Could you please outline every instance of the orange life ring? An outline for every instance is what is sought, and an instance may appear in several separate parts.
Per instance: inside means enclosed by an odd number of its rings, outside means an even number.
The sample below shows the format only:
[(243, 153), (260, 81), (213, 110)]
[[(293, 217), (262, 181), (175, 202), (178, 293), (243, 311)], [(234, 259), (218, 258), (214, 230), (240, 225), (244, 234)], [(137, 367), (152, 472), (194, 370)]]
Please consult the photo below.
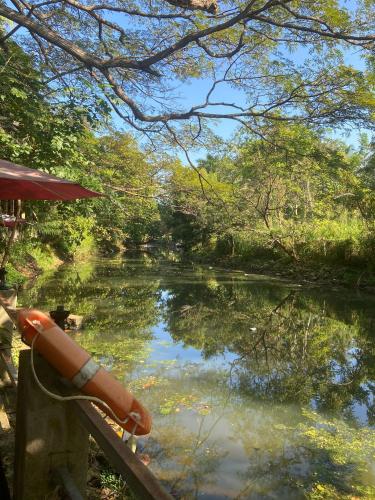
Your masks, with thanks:
[[(120, 420), (128, 420), (124, 423), (118, 422), (124, 429), (137, 435), (142, 435), (150, 433), (152, 420), (148, 412), (121, 383), (111, 376), (108, 372), (93, 361), (90, 355), (63, 331), (52, 319), (42, 312), (34, 309), (20, 309), (18, 313), (18, 326), (22, 335), (22, 340), (30, 346), (35, 338), (33, 346), (62, 376), (72, 381), (84, 394), (98, 398), (106, 403)], [(112, 416), (104, 405), (100, 407), (107, 415)]]

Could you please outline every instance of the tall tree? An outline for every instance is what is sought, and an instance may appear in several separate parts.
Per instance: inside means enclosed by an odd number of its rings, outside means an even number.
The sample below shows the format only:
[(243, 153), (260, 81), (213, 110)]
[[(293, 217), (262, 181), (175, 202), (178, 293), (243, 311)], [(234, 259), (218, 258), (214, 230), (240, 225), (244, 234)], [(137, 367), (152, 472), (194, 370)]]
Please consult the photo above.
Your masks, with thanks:
[(121, 246), (124, 241), (139, 244), (152, 240), (159, 236), (159, 211), (157, 201), (160, 189), (160, 183), (158, 178), (160, 166), (155, 158), (141, 150), (133, 137), (128, 134), (117, 133), (111, 135), (98, 137), (91, 136), (86, 145), (86, 156), (90, 161), (90, 171), (92, 176), (106, 193), (106, 198), (96, 200), (95, 211), (96, 226), (94, 231), (99, 242), (106, 247)]
[[(365, 73), (345, 64), (345, 50), (352, 48), (369, 54), (374, 47), (374, 3), (367, 0), (357, 0), (345, 6), (340, 0), (321, 1), (305, 0), (228, 0), (219, 4), (216, 0), (156, 0), (152, 2), (119, 0), (97, 3), (86, 0), (13, 0), (0, 3), (0, 15), (12, 23), (1, 42), (25, 32), (24, 45), (39, 61), (45, 72), (45, 83), (81, 95), (98, 93), (105, 97), (116, 112), (130, 125), (146, 133), (168, 132), (177, 143), (181, 141), (181, 123), (191, 122), (186, 133), (192, 141), (205, 129), (206, 120), (225, 117), (243, 123), (255, 130), (264, 122), (287, 120), (327, 123), (351, 121), (368, 123), (370, 98)], [(188, 104), (180, 99), (181, 83), (194, 81), (198, 82), (196, 99), (192, 99), (192, 92), (188, 89)]]
[[(8, 41), (0, 50), (0, 142), (1, 158), (10, 160), (53, 173), (106, 193), (106, 198), (89, 201), (78, 201), (74, 203), (53, 203), (29, 202), (23, 205), (28, 219), (38, 223), (25, 226), (21, 232), (27, 236), (28, 246), (23, 242), (17, 250), (31, 251), (51, 245), (64, 258), (72, 256), (84, 240), (89, 244), (94, 238), (99, 245), (107, 247), (122, 243), (126, 239), (139, 242), (152, 238), (158, 225), (159, 213), (155, 198), (158, 184), (156, 162), (142, 152), (132, 136), (121, 134), (98, 137), (93, 132), (98, 130), (99, 118), (105, 118), (107, 109), (103, 102), (91, 100), (92, 107), (73, 98), (62, 99), (58, 104), (53, 97), (46, 95), (41, 73), (35, 66), (33, 59), (14, 41)], [(0, 235), (0, 248), (4, 245), (8, 232), (3, 228)]]

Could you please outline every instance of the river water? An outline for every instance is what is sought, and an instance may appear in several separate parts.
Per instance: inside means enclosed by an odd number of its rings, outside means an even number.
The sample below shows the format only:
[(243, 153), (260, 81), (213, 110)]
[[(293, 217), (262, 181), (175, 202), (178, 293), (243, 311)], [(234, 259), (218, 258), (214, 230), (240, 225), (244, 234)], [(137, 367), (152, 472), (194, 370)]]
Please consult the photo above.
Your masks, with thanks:
[(223, 499), (375, 498), (375, 408), (374, 401), (375, 379), (375, 296), (330, 287), (310, 289), (264, 276), (234, 272), (180, 262), (172, 255), (162, 257), (149, 254), (124, 255), (113, 258), (103, 258), (76, 265), (64, 265), (55, 272), (45, 274), (20, 294), (20, 304), (50, 310), (60, 304), (85, 318), (85, 329), (74, 334), (75, 339), (127, 386), (152, 413), (154, 421), (151, 436), (139, 440), (139, 450), (150, 457), (149, 466), (172, 494), (178, 498)]

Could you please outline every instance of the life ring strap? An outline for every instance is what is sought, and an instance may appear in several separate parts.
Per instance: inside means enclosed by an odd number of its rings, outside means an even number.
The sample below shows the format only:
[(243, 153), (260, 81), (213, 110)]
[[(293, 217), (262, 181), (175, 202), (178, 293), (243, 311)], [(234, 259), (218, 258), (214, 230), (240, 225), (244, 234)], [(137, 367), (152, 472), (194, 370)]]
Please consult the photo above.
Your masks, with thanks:
[(100, 367), (92, 358), (88, 358), (90, 359), (83, 365), (79, 371), (71, 380), (72, 383), (79, 389), (80, 389), (93, 378), (98, 371), (99, 371)]

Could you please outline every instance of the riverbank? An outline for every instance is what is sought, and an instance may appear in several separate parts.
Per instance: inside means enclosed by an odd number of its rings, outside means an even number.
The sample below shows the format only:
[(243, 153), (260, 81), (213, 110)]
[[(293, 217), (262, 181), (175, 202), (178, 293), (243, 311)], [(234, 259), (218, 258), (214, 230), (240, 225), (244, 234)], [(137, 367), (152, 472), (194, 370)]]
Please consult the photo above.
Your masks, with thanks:
[(75, 250), (74, 254), (66, 254), (59, 252), (50, 245), (45, 245), (41, 244), (35, 245), (15, 245), (6, 268), (7, 270), (7, 283), (13, 286), (23, 286), (27, 281), (32, 280), (44, 273), (54, 271), (61, 265), (65, 263), (74, 262), (79, 263), (93, 257), (98, 254), (99, 250), (93, 238), (89, 237), (82, 240)]
[[(361, 289), (371, 292), (375, 292), (375, 273), (373, 269), (361, 267), (348, 266), (332, 263), (294, 261), (284, 255), (263, 255), (259, 254), (252, 257), (245, 255), (223, 255), (217, 249), (199, 247), (192, 250), (177, 249), (183, 260), (210, 265), (223, 269), (255, 274), (264, 274), (292, 281), (305, 286), (319, 286), (344, 287), (352, 289)], [(27, 246), (20, 251), (16, 248), (7, 266), (8, 275), (6, 280), (13, 285), (21, 286), (27, 281), (35, 278), (44, 272), (54, 271), (62, 264), (70, 262), (82, 262), (99, 254), (100, 250), (92, 238), (85, 238), (73, 254), (65, 255), (59, 253), (49, 245), (29, 247)], [(171, 248), (163, 242), (159, 244), (131, 247), (127, 249), (132, 252), (136, 249), (144, 252), (146, 247), (152, 254), (160, 249)]]
[(22, 286), (27, 281), (35, 278), (44, 272), (47, 272), (58, 268), (64, 261), (56, 256), (53, 252), (38, 252), (37, 254), (25, 253), (22, 257), (22, 259), (16, 258), (12, 259), (7, 265), (7, 283), (18, 286)]
[(249, 260), (240, 256), (225, 256), (219, 255), (215, 252), (210, 252), (200, 251), (198, 252), (186, 252), (183, 257), (194, 262), (210, 265), (224, 269), (246, 273), (257, 274), (264, 274), (277, 277), (298, 283), (305, 286), (320, 286), (343, 287), (353, 289), (362, 289), (368, 292), (375, 292), (375, 273), (371, 270), (360, 268), (356, 268), (345, 266), (330, 266), (316, 263), (308, 265), (304, 263), (296, 262), (286, 258), (281, 258), (277, 260), (269, 260), (256, 258)]
[(183, 261), (215, 267), (219, 270), (225, 270), (243, 273), (267, 275), (310, 287), (319, 287), (328, 286), (332, 288), (343, 287), (350, 289), (360, 289), (371, 293), (375, 293), (375, 273), (373, 269), (318, 262), (310, 263), (299, 261), (293, 261), (286, 256), (280, 256), (273, 258), (258, 255), (252, 258), (240, 255), (231, 256), (220, 254), (217, 249), (197, 248), (190, 250), (179, 247), (155, 243), (151, 245), (132, 247), (125, 250), (131, 253), (138, 251), (157, 254), (161, 250), (167, 250), (178, 254)]

